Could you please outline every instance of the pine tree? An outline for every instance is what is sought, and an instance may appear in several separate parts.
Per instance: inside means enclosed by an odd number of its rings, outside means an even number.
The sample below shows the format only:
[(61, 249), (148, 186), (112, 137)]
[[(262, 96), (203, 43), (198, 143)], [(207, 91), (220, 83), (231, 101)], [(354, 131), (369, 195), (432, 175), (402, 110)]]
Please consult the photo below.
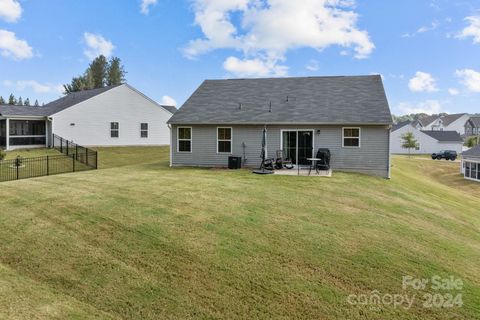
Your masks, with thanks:
[(112, 57), (109, 62), (108, 67), (106, 83), (108, 85), (106, 86), (119, 85), (125, 82), (125, 75), (126, 73), (119, 57)]
[(35, 107), (39, 107), (39, 104), (37, 99), (36, 98), (34, 105)]
[(11, 105), (16, 105), (17, 102), (13, 94), (10, 94), (8, 104)]
[(88, 74), (90, 74), (92, 78), (93, 84), (93, 88), (101, 88), (105, 86), (107, 73), (108, 65), (107, 59), (102, 55), (100, 55), (91, 62), (89, 66), (89, 70)]
[(17, 106), (18, 105), (22, 106), (23, 104), (22, 96), (21, 98), (20, 96), (17, 102)]
[(126, 73), (120, 59), (116, 57), (111, 58), (108, 62), (104, 55), (100, 55), (91, 62), (85, 72), (81, 75), (73, 78), (69, 84), (64, 84), (64, 94), (68, 94), (74, 92), (104, 87), (106, 85), (116, 85), (124, 83)]
[(4, 105), (6, 103), (3, 97), (1, 95), (0, 97), (0, 105)]
[(26, 98), (24, 102), (24, 106), (30, 106), (30, 102), (29, 98)]

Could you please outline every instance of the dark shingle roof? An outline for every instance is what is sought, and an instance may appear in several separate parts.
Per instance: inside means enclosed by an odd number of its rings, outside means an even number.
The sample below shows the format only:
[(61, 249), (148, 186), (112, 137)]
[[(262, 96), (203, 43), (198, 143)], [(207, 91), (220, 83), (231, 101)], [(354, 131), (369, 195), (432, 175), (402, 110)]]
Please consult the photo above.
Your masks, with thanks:
[(392, 124), (392, 119), (388, 103), (380, 76), (351, 76), (347, 77), (313, 77), (291, 78), (243, 79), (217, 80), (206, 80), (201, 85), (178, 111), (170, 118), (169, 123), (186, 124), (248, 124), (299, 123), (336, 124)]
[(392, 132), (393, 132), (408, 125), (412, 124), (412, 122), (408, 120), (406, 121), (400, 122), (396, 124), (394, 124), (392, 128)]
[(173, 114), (177, 111), (177, 108), (175, 106), (161, 105), (161, 107), (162, 107), (168, 111)]
[(472, 148), (468, 150), (463, 152), (462, 155), (462, 156), (473, 157), (479, 157), (480, 159), (480, 145), (476, 145), (478, 146)]
[(437, 140), (441, 142), (463, 142), (463, 140), (459, 133), (456, 131), (439, 131), (435, 130), (437, 131), (421, 131), (424, 133)]
[(430, 116), (426, 116), (428, 117), (421, 118), (417, 120), (420, 124), (423, 127), (427, 126), (439, 118), (440, 117), (436, 115), (432, 115)]
[(4, 116), (49, 116), (59, 112), (107, 91), (119, 86), (112, 86), (101, 88), (77, 92), (69, 94), (63, 97), (49, 103), (44, 106), (38, 107), (14, 106), (8, 105), (4, 105), (0, 106), (0, 114)]
[(452, 123), (457, 120), (461, 117), (467, 114), (465, 113), (460, 113), (458, 114), (454, 114), (446, 115), (442, 117), (443, 125), (446, 126), (450, 125)]

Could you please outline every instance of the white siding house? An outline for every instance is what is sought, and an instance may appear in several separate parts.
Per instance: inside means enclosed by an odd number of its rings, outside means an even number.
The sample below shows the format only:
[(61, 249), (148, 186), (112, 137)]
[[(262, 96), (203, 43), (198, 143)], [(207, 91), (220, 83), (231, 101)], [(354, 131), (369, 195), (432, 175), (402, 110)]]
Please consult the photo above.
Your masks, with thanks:
[(176, 109), (170, 106), (162, 106), (127, 84), (122, 85), (83, 91), (69, 94), (42, 107), (10, 106), (0, 106), (0, 146), (8, 150), (17, 148), (46, 147), (50, 146), (54, 134), (68, 140), (84, 146), (143, 146), (166, 145), (170, 144), (170, 130), (167, 124), (168, 119), (172, 116)]
[(437, 116), (430, 116), (423, 119), (419, 119), (415, 124), (416, 128), (420, 130), (433, 131), (456, 131), (461, 135), (465, 135), (465, 125), (470, 117), (467, 113), (461, 113), (460, 114), (456, 114)]
[(172, 115), (172, 113), (128, 85), (121, 85), (71, 107), (51, 115), (53, 132), (57, 135), (81, 145), (92, 146), (116, 146), (149, 145), (168, 145), (170, 141), (170, 133), (166, 123)]
[(463, 142), (460, 136), (457, 132), (449, 131), (422, 131), (410, 124), (403, 124), (405, 125), (395, 128), (391, 133), (391, 153), (396, 154), (405, 154), (409, 153), (407, 149), (402, 148), (402, 136), (410, 131), (414, 136), (418, 143), (418, 148), (409, 150), (413, 154), (429, 154), (443, 150), (453, 150), (460, 154), (462, 151)]

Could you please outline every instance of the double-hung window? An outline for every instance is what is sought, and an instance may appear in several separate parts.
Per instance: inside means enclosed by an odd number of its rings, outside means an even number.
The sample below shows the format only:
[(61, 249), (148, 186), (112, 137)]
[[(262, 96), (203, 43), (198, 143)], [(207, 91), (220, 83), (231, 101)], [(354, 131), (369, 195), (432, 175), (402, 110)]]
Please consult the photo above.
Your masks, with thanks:
[(177, 146), (178, 152), (191, 152), (192, 150), (192, 128), (190, 127), (178, 127), (177, 136)]
[(119, 138), (119, 123), (117, 122), (111, 122), (110, 124), (111, 138)]
[(231, 153), (232, 151), (232, 128), (224, 128), (221, 127), (217, 128), (217, 152), (220, 153)]
[(140, 126), (140, 137), (143, 138), (148, 138), (148, 123), (141, 123)]
[(343, 143), (342, 141), (342, 146), (345, 147), (359, 148), (360, 146), (360, 128), (343, 128), (342, 137)]

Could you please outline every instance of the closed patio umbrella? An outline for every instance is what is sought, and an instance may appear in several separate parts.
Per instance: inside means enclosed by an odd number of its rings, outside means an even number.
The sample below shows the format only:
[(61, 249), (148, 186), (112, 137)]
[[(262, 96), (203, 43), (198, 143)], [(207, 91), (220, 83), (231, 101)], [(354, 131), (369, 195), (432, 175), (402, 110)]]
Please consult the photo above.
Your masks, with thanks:
[(262, 147), (261, 156), (262, 162), (259, 170), (254, 170), (253, 173), (260, 174), (272, 174), (273, 172), (274, 171), (265, 169), (265, 163), (267, 155), (267, 130), (266, 126), (265, 126), (262, 132)]

